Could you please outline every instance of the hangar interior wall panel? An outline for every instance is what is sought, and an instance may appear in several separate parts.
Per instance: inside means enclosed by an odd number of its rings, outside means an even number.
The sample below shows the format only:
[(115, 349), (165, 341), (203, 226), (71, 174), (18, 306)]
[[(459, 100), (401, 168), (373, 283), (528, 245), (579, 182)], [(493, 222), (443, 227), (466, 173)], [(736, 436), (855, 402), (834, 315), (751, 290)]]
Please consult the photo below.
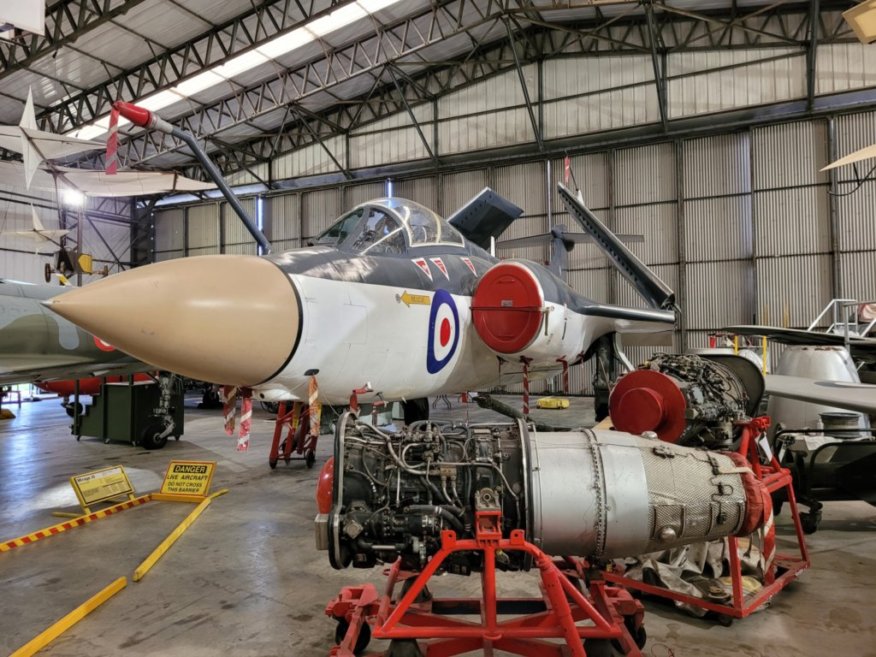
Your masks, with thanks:
[[(647, 308), (646, 303), (635, 288), (629, 283), (618, 273), (614, 269), (611, 274), (615, 276), (615, 293), (616, 297), (614, 303), (625, 306), (641, 308)], [(678, 290), (678, 282), (679, 266), (676, 264), (668, 265), (654, 265), (650, 267), (671, 289)]]
[[(349, 163), (352, 168), (382, 165), (387, 162), (410, 161), (427, 158), (429, 154), (408, 113), (400, 112), (389, 117), (369, 124), (365, 127), (351, 132), (349, 142)], [(433, 112), (431, 103), (423, 103), (412, 108), (413, 113), (430, 148), (434, 150), (433, 133)]]
[(753, 172), (753, 187), (755, 191), (828, 183), (828, 174), (820, 171), (828, 162), (827, 139), (827, 126), (825, 121), (800, 121), (757, 128), (752, 131)]
[(810, 186), (755, 193), (754, 198), (755, 233), (756, 237), (755, 250), (758, 257), (769, 256), (783, 256), (824, 252), (830, 248), (829, 197), (826, 186), (811, 187)]
[(857, 299), (863, 301), (876, 301), (876, 254), (872, 250), (852, 253), (842, 253), (838, 255), (841, 281), (841, 285), (838, 292), (840, 297)]
[(202, 205), (193, 205), (188, 208), (187, 226), (188, 234), (188, 247), (190, 251), (208, 248), (219, 248), (219, 203), (210, 203)]
[(449, 174), (444, 174), (441, 187), (441, 212), (446, 216), (451, 214), (474, 197), (488, 185), (488, 171), (481, 169)]
[(798, 49), (768, 48), (770, 49), (724, 50), (670, 53), (667, 59), (667, 90), (669, 113), (672, 118), (723, 111), (736, 108), (760, 105), (803, 97), (806, 93), (806, 66), (805, 51)]
[(376, 198), (385, 197), (386, 187), (385, 182), (377, 182), (346, 186), (343, 190), (343, 197), (344, 199), (342, 211), (326, 224), (330, 226), (333, 220), (345, 212), (360, 204)]
[(677, 202), (673, 202), (625, 207), (617, 207), (614, 226), (615, 232), (644, 236), (644, 242), (634, 242), (627, 246), (639, 259), (649, 265), (677, 263), (679, 259), (677, 244)]
[[(438, 211), (438, 190), (437, 179), (431, 176), (430, 177), (409, 179), (394, 181), (394, 195), (403, 198), (411, 200), (421, 204), (428, 208)], [(449, 216), (457, 208), (452, 208), (445, 214)]]
[(155, 212), (153, 220), (155, 240), (154, 249), (156, 254), (167, 251), (178, 251), (182, 253), (185, 245), (185, 208), (175, 208)]
[(684, 200), (684, 234), (686, 258), (688, 263), (718, 260), (751, 258), (753, 254), (753, 238), (751, 210), (751, 196), (747, 194), (712, 198), (703, 198), (695, 200)]
[(315, 237), (330, 226), (332, 222), (340, 216), (343, 210), (342, 206), (340, 190), (336, 188), (304, 192), (302, 196), (302, 240)]
[[(109, 265), (110, 272), (115, 273), (120, 270), (115, 263), (116, 258), (123, 263), (130, 261), (131, 229), (128, 225), (92, 219), (94, 226), (87, 222), (83, 223), (82, 243), (80, 247), (81, 252), (91, 255), (95, 263), (94, 268), (99, 270), (104, 264)], [(95, 231), (100, 231), (100, 237)]]
[[(221, 210), (217, 209), (221, 214), (221, 220), (223, 224), (223, 240), (222, 249), (224, 253), (257, 254), (257, 244), (239, 217), (224, 201), (221, 205)], [(257, 214), (258, 200), (254, 197), (240, 199), (241, 205), (254, 222), (258, 223)]]
[(0, 251), (0, 269), (4, 274), (4, 278), (31, 283), (45, 283), (44, 268), (47, 258), (34, 254), (32, 248), (30, 252), (18, 251), (5, 248)]
[(185, 257), (185, 252), (182, 250), (169, 250), (167, 251), (155, 252), (154, 257), (154, 262), (158, 262), (180, 258)]
[(820, 45), (817, 50), (816, 59), (817, 63), (816, 72), (816, 93), (820, 95), (870, 87), (876, 85), (876, 50), (864, 44), (856, 42), (850, 43)]
[(634, 205), (676, 200), (676, 172), (674, 148), (673, 143), (661, 143), (648, 146), (621, 150), (616, 152), (614, 176), (615, 204), (619, 206)]
[(749, 194), (751, 190), (751, 177), (750, 136), (748, 132), (740, 132), (727, 135), (722, 135), (683, 141), (683, 187), (685, 199), (703, 199), (728, 195)]
[[(602, 152), (591, 154), (574, 156), (570, 158), (570, 179), (567, 188), (575, 194), (575, 182), (581, 189), (585, 205), (593, 211), (608, 208), (610, 203), (610, 176), (607, 153)], [(551, 160), (551, 180), (552, 208), (554, 213), (566, 213), (566, 209), (557, 190), (557, 183), (564, 183), (564, 158)], [(569, 223), (568, 229), (578, 231), (576, 227)]]
[(753, 317), (753, 286), (752, 271), (749, 263), (745, 261), (732, 260), (719, 262), (689, 263), (686, 268), (687, 287), (686, 292), (687, 306), (686, 313), (689, 329), (715, 329), (732, 324), (751, 322)]
[[(839, 250), (843, 252), (868, 251), (876, 251), (876, 181), (870, 180), (862, 185), (859, 189), (845, 196), (837, 197), (837, 237)], [(843, 185), (839, 187), (840, 193), (852, 191), (853, 185)]]
[(275, 251), (280, 252), (301, 246), (301, 219), (300, 212), (301, 194), (285, 194), (268, 198), (265, 205), (266, 223), (269, 238)]
[(280, 180), (302, 176), (313, 175), (337, 171), (337, 167), (329, 156), (325, 149), (329, 150), (338, 162), (345, 163), (347, 159), (346, 144), (345, 138), (341, 136), (335, 136), (324, 140), (325, 148), (320, 144), (312, 144), (277, 158), (274, 163), (274, 171), (273, 176), (275, 180)]
[(441, 154), (452, 154), (531, 142), (535, 139), (527, 110), (521, 108), (498, 110), (476, 114), (463, 118), (445, 120), (439, 123), (438, 138)]
[[(757, 295), (759, 316), (764, 323), (804, 328), (808, 326), (832, 298), (831, 287), (831, 264), (829, 255), (807, 255), (778, 258), (762, 258), (757, 260)], [(872, 289), (873, 278), (869, 283)]]
[[(537, 162), (497, 168), (494, 172), (494, 188), (497, 193), (524, 209), (523, 214), (513, 222), (501, 237), (499, 241), (547, 233), (548, 228), (547, 224), (544, 162)], [(530, 259), (544, 264), (549, 259), (549, 245), (530, 246), (532, 247), (501, 248), (497, 249), (497, 256), (504, 258), (514, 257)]]
[[(457, 117), (463, 117), (478, 113), (484, 113), (508, 107), (524, 105), (524, 98), (516, 69), (490, 78), (476, 84), (448, 94), (438, 100), (438, 118), (442, 120)], [(533, 98), (537, 89), (537, 69), (534, 64), (522, 67), (530, 95)]]

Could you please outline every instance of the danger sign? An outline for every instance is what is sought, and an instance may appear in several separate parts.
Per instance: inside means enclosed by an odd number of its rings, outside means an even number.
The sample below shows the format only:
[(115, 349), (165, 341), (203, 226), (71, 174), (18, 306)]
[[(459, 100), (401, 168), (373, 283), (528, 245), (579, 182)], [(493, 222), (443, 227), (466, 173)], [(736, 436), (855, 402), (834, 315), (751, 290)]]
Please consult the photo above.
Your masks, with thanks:
[(215, 467), (215, 462), (189, 461), (171, 461), (160, 490), (162, 494), (179, 495), (193, 495), (204, 496), (208, 493)]

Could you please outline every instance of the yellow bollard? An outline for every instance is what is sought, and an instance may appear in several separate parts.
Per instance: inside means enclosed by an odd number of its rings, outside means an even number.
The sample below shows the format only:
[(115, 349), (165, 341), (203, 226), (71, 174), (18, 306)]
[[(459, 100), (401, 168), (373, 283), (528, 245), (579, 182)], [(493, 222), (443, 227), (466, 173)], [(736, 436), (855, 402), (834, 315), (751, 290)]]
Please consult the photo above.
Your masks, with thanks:
[(121, 590), (127, 586), (127, 578), (120, 577), (75, 609), (56, 622), (32, 640), (12, 653), (9, 657), (30, 657), (46, 646), (86, 616)]

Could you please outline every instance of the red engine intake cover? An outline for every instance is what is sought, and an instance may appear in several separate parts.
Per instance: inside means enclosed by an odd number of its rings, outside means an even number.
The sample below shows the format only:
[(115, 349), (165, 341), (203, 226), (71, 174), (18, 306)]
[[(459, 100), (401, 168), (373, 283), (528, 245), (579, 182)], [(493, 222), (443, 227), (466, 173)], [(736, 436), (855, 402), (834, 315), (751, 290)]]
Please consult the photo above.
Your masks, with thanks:
[(481, 279), (472, 298), (473, 322), (478, 335), (489, 348), (500, 354), (512, 354), (522, 351), (534, 341), (541, 327), (544, 301), (541, 288), (535, 275), (521, 263), (506, 262), (494, 265)]
[(616, 429), (637, 435), (647, 431), (654, 431), (661, 440), (675, 443), (686, 428), (686, 402), (677, 382), (671, 377), (653, 370), (635, 370), (621, 378), (610, 394), (610, 416)]

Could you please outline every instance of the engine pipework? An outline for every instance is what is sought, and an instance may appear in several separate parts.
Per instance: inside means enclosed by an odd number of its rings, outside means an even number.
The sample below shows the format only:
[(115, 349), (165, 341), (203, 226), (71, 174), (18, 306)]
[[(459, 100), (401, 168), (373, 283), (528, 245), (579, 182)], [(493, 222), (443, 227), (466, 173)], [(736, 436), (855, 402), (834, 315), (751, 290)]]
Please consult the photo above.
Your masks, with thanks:
[[(368, 567), (401, 557), (404, 569), (421, 570), (440, 547), (441, 530), (453, 529), (460, 538), (473, 537), (476, 511), (495, 504), (501, 509), (502, 533), (507, 537), (516, 528), (524, 531), (527, 539), (550, 555), (608, 558), (646, 553), (694, 542), (750, 533), (763, 522), (765, 492), (746, 465), (725, 454), (679, 446), (616, 431), (582, 430), (563, 432), (535, 432), (521, 422), (497, 425), (438, 425), (424, 421), (391, 433), (357, 422), (354, 414), (344, 414), (336, 430), (330, 512), (321, 512), (316, 519), (317, 547), (328, 550), (333, 568)], [(478, 554), (458, 553), (442, 565), (446, 571), (467, 574), (482, 567)], [(496, 566), (512, 571), (530, 566), (519, 554), (509, 553)], [(322, 483), (321, 510), (326, 507), (324, 489), (328, 484)]]
[(738, 421), (756, 414), (764, 389), (763, 377), (755, 364), (742, 357), (720, 354), (684, 355), (658, 353), (619, 380), (610, 395), (610, 414), (616, 429), (636, 434), (652, 430), (661, 440), (688, 446), (703, 446), (720, 449), (729, 447), (736, 438)]

